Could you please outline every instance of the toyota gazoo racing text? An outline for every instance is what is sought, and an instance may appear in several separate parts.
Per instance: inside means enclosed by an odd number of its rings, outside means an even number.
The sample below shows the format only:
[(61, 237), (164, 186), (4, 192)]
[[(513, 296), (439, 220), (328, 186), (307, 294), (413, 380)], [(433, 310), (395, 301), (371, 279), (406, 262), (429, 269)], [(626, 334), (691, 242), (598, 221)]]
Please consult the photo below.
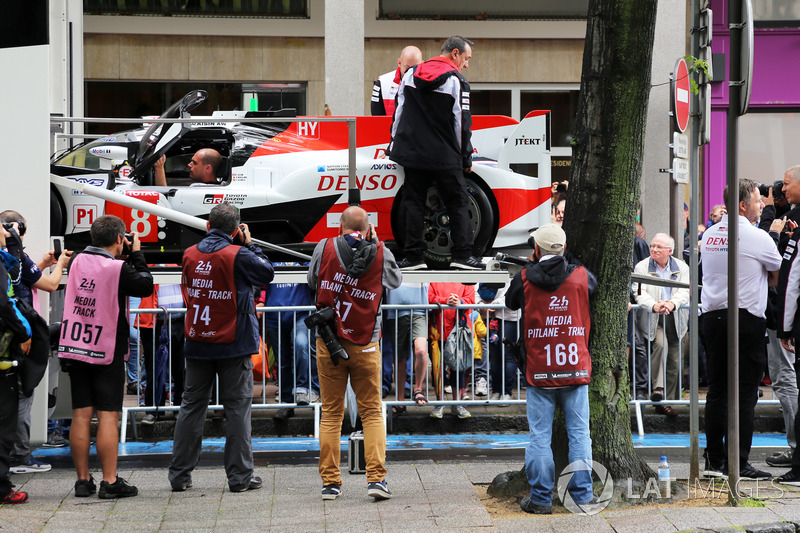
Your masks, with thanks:
[[(348, 127), (346, 122), (322, 122), (307, 116), (295, 122), (248, 123), (249, 118), (266, 116), (264, 112), (216, 112), (210, 117), (192, 117), (193, 122), (156, 123), (139, 129), (117, 133), (85, 143), (53, 157), (50, 171), (55, 175), (102, 188), (205, 219), (214, 204), (227, 203), (237, 206), (254, 237), (300, 251), (310, 251), (322, 238), (337, 236), (340, 215), (348, 204)], [(533, 111), (520, 122), (506, 116), (473, 116), (473, 172), (465, 176), (470, 197), (469, 214), (474, 234), (474, 254), (482, 255), (492, 250), (525, 245), (530, 229), (550, 221), (550, 111)], [(89, 230), (93, 221), (102, 214), (115, 214), (124, 220), (128, 230), (138, 232), (148, 257), (158, 254), (175, 258), (202, 237), (202, 232), (140, 210), (126, 207), (56, 184), (51, 184), (51, 234), (64, 235), (67, 248), (80, 249), (89, 244)], [(368, 213), (380, 239), (402, 247), (403, 229), (399, 223), (404, 176), (403, 168), (383, 155), (389, 142), (391, 117), (356, 117), (356, 182), (361, 194), (361, 205)], [(448, 262), (450, 245), (449, 218), (434, 186), (429, 191), (424, 229), (428, 262)], [(216, 185), (191, 186), (187, 163), (200, 148), (213, 148), (223, 156)], [(162, 114), (162, 118), (189, 118), (188, 112), (205, 99), (204, 91), (193, 91)], [(153, 164), (164, 155), (167, 186), (154, 186)], [(235, 118), (241, 121), (227, 122), (221, 118)]]

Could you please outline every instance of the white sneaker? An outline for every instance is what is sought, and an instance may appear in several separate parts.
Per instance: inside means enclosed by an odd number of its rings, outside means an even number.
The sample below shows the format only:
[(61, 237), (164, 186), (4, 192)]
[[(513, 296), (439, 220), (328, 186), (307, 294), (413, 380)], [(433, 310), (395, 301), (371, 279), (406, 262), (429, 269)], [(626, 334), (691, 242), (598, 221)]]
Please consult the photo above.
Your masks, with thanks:
[(316, 392), (312, 390), (310, 394), (310, 399), (311, 403), (319, 403), (321, 399), (319, 393)]
[(441, 419), (443, 418), (444, 406), (439, 405), (441, 406), (435, 406), (433, 410), (431, 411), (430, 416), (432, 418)]
[(510, 401), (512, 400), (512, 396), (509, 394), (504, 394), (500, 399), (503, 401)]
[(304, 406), (309, 405), (310, 401), (310, 397), (308, 393), (304, 392), (300, 392), (295, 395), (295, 401), (298, 406)]
[(453, 405), (451, 408), (453, 414), (457, 416), (461, 419), (471, 418), (471, 414), (469, 412), (464, 406), (460, 405)]
[(501, 397), (500, 393), (496, 392), (495, 392), (491, 394), (492, 395), (488, 398), (492, 401), (496, 401), (500, 400)]
[(452, 386), (450, 385), (448, 385), (444, 387), (444, 392), (448, 394), (452, 394)]
[(486, 396), (488, 392), (487, 380), (481, 377), (476, 381), (475, 386), (475, 396)]

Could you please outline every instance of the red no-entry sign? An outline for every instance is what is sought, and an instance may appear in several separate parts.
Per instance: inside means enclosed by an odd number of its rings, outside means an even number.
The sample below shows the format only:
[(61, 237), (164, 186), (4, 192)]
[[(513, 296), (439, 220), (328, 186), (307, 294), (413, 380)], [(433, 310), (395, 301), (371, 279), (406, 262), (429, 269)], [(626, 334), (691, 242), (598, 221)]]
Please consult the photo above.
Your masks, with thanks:
[(683, 133), (687, 128), (689, 119), (690, 103), (690, 82), (688, 68), (685, 60), (681, 58), (677, 61), (673, 73), (672, 90), (672, 110), (676, 128), (679, 132)]

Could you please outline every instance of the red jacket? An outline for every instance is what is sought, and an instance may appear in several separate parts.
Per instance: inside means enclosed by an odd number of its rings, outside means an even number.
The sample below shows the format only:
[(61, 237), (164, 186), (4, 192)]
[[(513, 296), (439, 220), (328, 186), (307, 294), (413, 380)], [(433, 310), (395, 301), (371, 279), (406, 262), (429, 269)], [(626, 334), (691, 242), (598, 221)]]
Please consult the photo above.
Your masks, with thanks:
[[(428, 290), (429, 303), (434, 304), (438, 303), (447, 308), (447, 300), (450, 294), (456, 294), (460, 299), (462, 304), (475, 304), (475, 285), (465, 285), (461, 283), (431, 283)], [(441, 312), (437, 311), (433, 313), (433, 319), (431, 324), (439, 330), (441, 329), (441, 315), (444, 314), (443, 323), (443, 327), (444, 331), (440, 331), (440, 337), (444, 342), (455, 325), (456, 315), (456, 311), (452, 309), (447, 309)], [(466, 315), (468, 327), (472, 328), (472, 323), (470, 318), (471, 310), (465, 309), (461, 311)]]

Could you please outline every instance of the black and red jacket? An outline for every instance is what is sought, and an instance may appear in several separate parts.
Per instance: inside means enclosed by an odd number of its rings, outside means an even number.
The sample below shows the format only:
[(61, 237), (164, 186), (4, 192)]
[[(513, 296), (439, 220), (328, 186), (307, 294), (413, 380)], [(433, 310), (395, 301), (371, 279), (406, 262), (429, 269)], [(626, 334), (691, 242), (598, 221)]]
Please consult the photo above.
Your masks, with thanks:
[(470, 91), (469, 84), (448, 58), (437, 56), (407, 70), (398, 88), (391, 132), (391, 140), (386, 153), (392, 160), (407, 167), (428, 170), (465, 169), (472, 166)]

